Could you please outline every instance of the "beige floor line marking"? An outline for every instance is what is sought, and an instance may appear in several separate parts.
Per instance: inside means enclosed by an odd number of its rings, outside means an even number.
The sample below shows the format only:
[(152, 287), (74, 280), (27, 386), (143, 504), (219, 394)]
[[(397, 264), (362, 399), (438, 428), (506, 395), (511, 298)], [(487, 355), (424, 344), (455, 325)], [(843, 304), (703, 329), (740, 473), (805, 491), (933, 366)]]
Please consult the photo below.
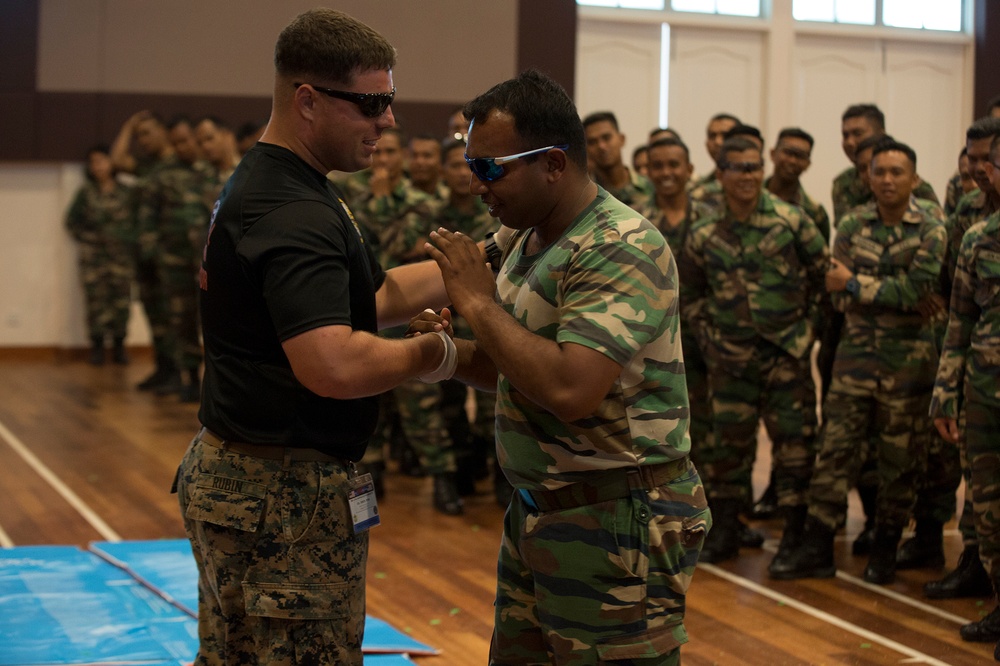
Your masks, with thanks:
[(15, 545), (7, 533), (3, 529), (0, 525), (0, 548), (11, 548)]
[(909, 647), (811, 606), (711, 564), (699, 563), (698, 567), (730, 582), (760, 594), (801, 612), (861, 637), (871, 642), (893, 650), (909, 657), (908, 663), (918, 663), (933, 666), (948, 666), (948, 664)]
[(0, 435), (14, 451), (46, 481), (61, 496), (107, 541), (117, 542), (123, 539), (108, 525), (74, 492), (64, 483), (27, 448), (4, 424), (0, 421)]

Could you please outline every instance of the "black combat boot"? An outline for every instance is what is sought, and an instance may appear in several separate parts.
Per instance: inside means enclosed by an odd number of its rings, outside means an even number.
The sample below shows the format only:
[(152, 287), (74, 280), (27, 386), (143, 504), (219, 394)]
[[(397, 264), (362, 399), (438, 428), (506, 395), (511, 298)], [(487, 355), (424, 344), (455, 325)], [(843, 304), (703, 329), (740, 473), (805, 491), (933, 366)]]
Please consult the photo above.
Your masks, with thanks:
[(112, 359), (115, 364), (122, 365), (127, 365), (129, 362), (129, 358), (124, 345), (124, 337), (113, 337), (112, 355)]
[(788, 557), (780, 559), (777, 555), (770, 565), (768, 570), (771, 577), (780, 580), (789, 580), (803, 578), (826, 578), (834, 576), (836, 572), (833, 560), (833, 546), (835, 531), (816, 519), (807, 516), (799, 547), (791, 551)]
[(88, 361), (91, 365), (100, 366), (104, 364), (105, 360), (104, 337), (103, 335), (95, 335), (91, 337), (91, 348)]
[(433, 480), (433, 505), (436, 510), (447, 515), (460, 515), (464, 512), (462, 501), (459, 497), (455, 483), (454, 473), (439, 473), (434, 475)]
[(943, 566), (945, 561), (943, 549), (943, 523), (930, 519), (922, 518), (917, 520), (915, 536), (905, 541), (901, 546), (897, 555), (896, 569), (903, 570), (921, 568), (939, 568)]
[(741, 500), (730, 498), (719, 498), (710, 502), (713, 524), (704, 541), (700, 556), (699, 561), (709, 563), (715, 563), (738, 557), (742, 533), (745, 527), (739, 519)]
[(786, 570), (792, 558), (802, 545), (808, 508), (805, 504), (798, 506), (785, 507), (785, 525), (777, 553), (769, 566), (769, 572)]
[(198, 369), (193, 369), (188, 371), (189, 377), (188, 383), (183, 385), (179, 391), (180, 401), (184, 403), (199, 403), (201, 396), (201, 383)]
[(897, 550), (902, 531), (902, 527), (878, 525), (876, 529), (868, 564), (863, 573), (863, 580), (869, 583), (880, 585), (886, 585), (892, 583), (895, 577)]
[(1000, 641), (1000, 605), (979, 621), (963, 625), (960, 629), (960, 634), (963, 640), (973, 642), (995, 642)]
[(742, 519), (740, 522), (740, 547), (749, 548), (761, 548), (766, 540), (766, 535), (762, 530), (752, 527), (742, 522)]
[(865, 516), (865, 526), (852, 545), (852, 554), (857, 556), (870, 554), (875, 535), (875, 517), (877, 509), (877, 486), (858, 485), (856, 489), (860, 498)]
[(153, 390), (167, 380), (172, 373), (176, 373), (176, 368), (172, 359), (162, 355), (157, 355), (154, 372), (137, 385), (137, 390)]
[(777, 497), (774, 471), (772, 470), (770, 477), (769, 484), (762, 495), (753, 506), (750, 517), (756, 520), (767, 520), (776, 517), (778, 510)]
[(973, 545), (965, 547), (954, 570), (945, 575), (941, 580), (931, 581), (925, 584), (923, 590), (926, 597), (934, 599), (987, 597), (992, 595), (991, 581), (980, 560), (978, 546)]

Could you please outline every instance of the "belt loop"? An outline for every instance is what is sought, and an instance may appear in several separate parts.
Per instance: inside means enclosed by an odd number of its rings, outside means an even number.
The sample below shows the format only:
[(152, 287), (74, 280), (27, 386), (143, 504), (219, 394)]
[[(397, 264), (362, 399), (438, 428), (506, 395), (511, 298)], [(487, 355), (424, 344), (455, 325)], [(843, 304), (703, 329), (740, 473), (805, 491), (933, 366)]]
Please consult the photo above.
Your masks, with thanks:
[(287, 447), (283, 449), (283, 453), (282, 466), (284, 470), (288, 470), (291, 466), (292, 460), (292, 452), (290, 448)]
[(652, 487), (648, 482), (647, 477), (646, 467), (642, 466), (637, 468), (629, 469), (626, 473), (627, 484), (630, 491), (643, 490)]

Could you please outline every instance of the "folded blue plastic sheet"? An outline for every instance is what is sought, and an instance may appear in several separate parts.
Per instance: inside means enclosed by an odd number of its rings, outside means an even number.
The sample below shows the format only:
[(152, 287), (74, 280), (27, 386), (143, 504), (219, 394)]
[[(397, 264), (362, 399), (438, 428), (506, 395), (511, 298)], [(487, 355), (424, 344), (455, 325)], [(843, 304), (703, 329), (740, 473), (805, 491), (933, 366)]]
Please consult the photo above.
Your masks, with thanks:
[(0, 633), (3, 643), (0, 653), (0, 666), (133, 662), (177, 664), (192, 658), (197, 648), (196, 623), (131, 577), (92, 554), (71, 546), (39, 546), (0, 550)]
[(405, 654), (364, 654), (364, 662), (365, 666), (412, 666), (416, 663)]
[[(185, 539), (168, 540), (111, 542), (95, 542), (90, 545), (90, 549), (160, 595), (166, 600), (195, 617), (197, 610), (197, 572), (189, 541)], [(382, 620), (367, 616), (363, 647), (364, 653), (408, 653), (416, 655), (429, 655), (439, 653), (436, 649), (413, 639)]]

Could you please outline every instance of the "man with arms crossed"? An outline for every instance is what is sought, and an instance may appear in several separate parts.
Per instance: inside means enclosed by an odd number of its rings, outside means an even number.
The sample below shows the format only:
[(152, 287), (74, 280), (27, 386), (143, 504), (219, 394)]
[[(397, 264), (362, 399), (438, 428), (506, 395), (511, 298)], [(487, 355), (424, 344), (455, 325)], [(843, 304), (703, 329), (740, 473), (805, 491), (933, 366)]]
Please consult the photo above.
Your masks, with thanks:
[(686, 592), (710, 518), (698, 473), (688, 460), (688, 406), (680, 335), (675, 263), (664, 238), (650, 223), (592, 182), (587, 172), (584, 130), (572, 101), (557, 83), (531, 70), (488, 91), (465, 106), (465, 115), (472, 120), (466, 154), (473, 170), (472, 189), (503, 224), (516, 230), (497, 259), (500, 273), (496, 281), (469, 237), (444, 230), (432, 233), (429, 250), (440, 265), (452, 301), (473, 328), (475, 341), (458, 341), (458, 379), (497, 392), (497, 446), (503, 470), (517, 490), (507, 511), (499, 559), (495, 625), (490, 661), (497, 665), (604, 663), (677, 664), (687, 635), (683, 625)]
[(431, 261), (382, 272), (338, 192), (326, 181), (329, 170), (353, 171), (369, 166), (379, 135), (392, 124), (394, 48), (376, 32), (341, 12), (319, 8), (300, 15), (280, 33), (275, 51), (276, 76), (271, 120), (259, 143), (247, 153), (221, 194), (205, 251), (201, 280), (206, 369), (199, 419), (204, 425), (187, 451), (178, 473), (180, 504), (199, 571), (199, 653), (194, 664), (260, 664), (311, 663), (360, 665), (365, 606), (366, 522), (351, 517), (368, 487), (353, 473), (375, 425), (378, 394), (413, 376), (432, 374), (448, 355), (443, 336), (423, 336), (407, 340), (379, 338), (376, 329), (405, 322), (423, 308), (447, 303), (437, 265)]

